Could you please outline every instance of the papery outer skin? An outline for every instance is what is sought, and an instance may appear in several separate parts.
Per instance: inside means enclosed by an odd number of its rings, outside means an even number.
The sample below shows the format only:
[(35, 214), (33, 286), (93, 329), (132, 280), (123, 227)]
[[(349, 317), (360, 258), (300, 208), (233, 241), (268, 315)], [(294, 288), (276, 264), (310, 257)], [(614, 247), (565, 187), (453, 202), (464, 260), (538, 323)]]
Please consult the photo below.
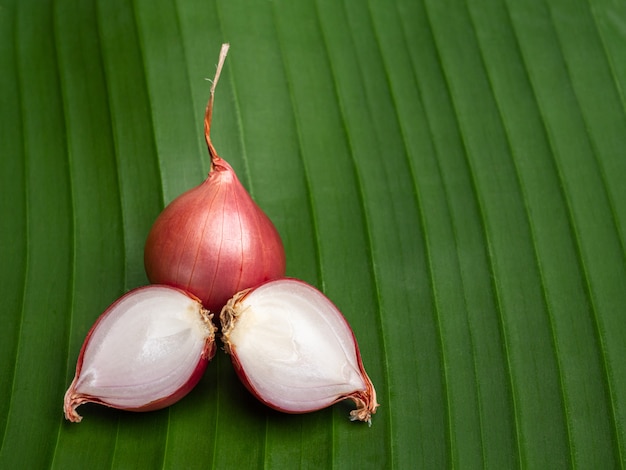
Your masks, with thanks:
[(213, 167), (207, 179), (200, 185), (184, 193), (169, 204), (157, 218), (147, 238), (144, 258), (147, 275), (152, 283), (172, 285), (192, 293), (201, 299), (204, 306), (213, 312), (219, 312), (228, 299), (237, 292), (269, 280), (282, 277), (285, 273), (285, 254), (280, 235), (271, 221), (252, 199), (239, 181), (234, 171), (226, 161), (215, 155), (213, 159)]
[[(83, 419), (76, 411), (77, 407), (85, 403), (95, 403), (114, 408), (128, 411), (145, 412), (165, 408), (177, 402), (190, 392), (197, 384), (201, 378), (208, 364), (215, 354), (216, 348), (214, 337), (215, 328), (211, 321), (211, 316), (201, 305), (200, 301), (196, 296), (174, 287), (163, 285), (151, 285), (137, 288), (126, 293), (107, 308), (98, 318), (87, 334), (80, 351), (78, 359), (74, 378), (65, 395), (64, 408), (66, 419), (75, 422), (79, 422)], [(151, 289), (165, 289), (182, 294), (193, 301), (198, 303), (199, 312), (203, 312), (203, 321), (207, 329), (207, 336), (202, 350), (199, 355), (197, 364), (187, 380), (173, 393), (150, 400), (136, 407), (120, 406), (106, 401), (96, 396), (81, 393), (76, 390), (76, 385), (80, 378), (83, 367), (84, 356), (92, 337), (109, 312), (116, 308), (122, 301), (137, 293)]]
[[(235, 295), (227, 304), (221, 312), (222, 336), (226, 352), (229, 353), (237, 374), (246, 388), (263, 403), (270, 407), (279, 411), (294, 414), (314, 411), (325, 408), (345, 399), (351, 399), (357, 404), (357, 408), (350, 413), (350, 419), (364, 421), (371, 425), (371, 414), (375, 413), (378, 406), (375, 389), (364, 368), (356, 339), (353, 332), (345, 318), (337, 308), (325, 295), (315, 288), (299, 280), (291, 278), (286, 278), (267, 282), (257, 287), (245, 290)], [(353, 342), (355, 359), (363, 381), (363, 388), (329, 398), (325, 403), (312, 406), (305, 410), (301, 409), (296, 409), (276, 403), (264, 396), (262, 392), (254, 386), (254, 381), (251, 377), (256, 371), (246, 371), (239, 356), (236, 345), (231, 340), (232, 333), (237, 326), (240, 315), (249, 315), (253, 313), (254, 307), (245, 301), (258, 289), (265, 287), (278, 286), (285, 283), (293, 283), (300, 286), (304, 286), (328, 303), (328, 308), (332, 309), (334, 316), (343, 323)], [(277, 291), (275, 295), (281, 295)]]

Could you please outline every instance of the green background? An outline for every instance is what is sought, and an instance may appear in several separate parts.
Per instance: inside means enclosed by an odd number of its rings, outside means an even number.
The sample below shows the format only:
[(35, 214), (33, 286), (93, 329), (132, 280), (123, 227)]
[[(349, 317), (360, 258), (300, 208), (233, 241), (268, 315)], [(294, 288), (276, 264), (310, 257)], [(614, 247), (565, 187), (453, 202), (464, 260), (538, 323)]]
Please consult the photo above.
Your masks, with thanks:
[[(442, 468), (624, 468), (626, 461), (626, 2), (619, 0), (0, 0), (0, 469), (273, 468), (437, 469)], [(212, 133), (215, 146), (279, 229), (287, 249), (288, 273), (319, 287), (338, 305), (352, 325), (381, 404), (371, 427), (348, 421), (350, 402), (308, 415), (285, 415), (267, 409), (249, 395), (235, 376), (228, 357), (220, 350), (198, 387), (180, 403), (159, 412), (136, 414), (92, 406), (81, 407), (82, 424), (64, 421), (61, 406), (84, 336), (100, 313), (122, 293), (146, 283), (142, 249), (149, 227), (165, 204), (205, 178), (210, 164), (201, 133), (203, 113), (221, 42), (232, 45), (217, 91)]]

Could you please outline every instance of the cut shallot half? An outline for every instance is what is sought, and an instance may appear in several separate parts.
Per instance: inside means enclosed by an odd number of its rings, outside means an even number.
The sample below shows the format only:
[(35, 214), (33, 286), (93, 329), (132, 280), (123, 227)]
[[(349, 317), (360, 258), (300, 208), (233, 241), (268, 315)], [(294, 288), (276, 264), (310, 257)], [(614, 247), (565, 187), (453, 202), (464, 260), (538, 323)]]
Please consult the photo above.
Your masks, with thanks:
[(76, 411), (77, 406), (90, 402), (114, 408), (133, 411), (149, 411), (164, 408), (181, 399), (197, 384), (215, 352), (214, 331), (210, 313), (204, 309), (197, 298), (179, 289), (161, 285), (151, 285), (132, 290), (113, 303), (97, 320), (88, 333), (78, 357), (75, 377), (65, 395), (64, 406), (65, 418), (73, 422), (80, 422), (82, 418)]
[(285, 278), (267, 282), (256, 287), (242, 291), (229, 300), (221, 313), (222, 337), (226, 352), (230, 354), (237, 373), (248, 390), (269, 407), (288, 413), (305, 413), (325, 408), (345, 399), (352, 399), (358, 407), (350, 413), (351, 420), (361, 420), (371, 425), (371, 416), (378, 406), (374, 387), (363, 366), (358, 346), (353, 332), (346, 319), (332, 302), (320, 291), (300, 280)]

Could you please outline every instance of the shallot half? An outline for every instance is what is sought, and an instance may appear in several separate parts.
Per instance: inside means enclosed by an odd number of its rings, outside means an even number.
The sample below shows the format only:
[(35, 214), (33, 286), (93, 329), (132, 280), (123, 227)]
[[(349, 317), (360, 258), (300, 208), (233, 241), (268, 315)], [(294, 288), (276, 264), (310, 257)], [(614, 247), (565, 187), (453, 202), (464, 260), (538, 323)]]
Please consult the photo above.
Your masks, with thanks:
[(79, 422), (82, 418), (76, 411), (77, 406), (89, 402), (132, 411), (149, 411), (166, 407), (181, 399), (198, 383), (208, 363), (215, 353), (214, 328), (209, 312), (203, 308), (198, 299), (178, 289), (167, 286), (152, 285), (132, 290), (113, 303), (97, 320), (87, 335), (78, 358), (75, 377), (65, 395), (64, 406), (65, 418), (73, 422)]
[(296, 279), (285, 278), (271, 281), (236, 294), (221, 311), (222, 337), (226, 352), (230, 354), (238, 375), (250, 392), (271, 408), (288, 413), (303, 413), (322, 409), (345, 399), (352, 399), (358, 407), (350, 413), (352, 419), (371, 423), (371, 416), (378, 406), (374, 387), (363, 366), (355, 336), (347, 321), (334, 304), (316, 288)]
[(259, 284), (267, 280), (283, 277), (285, 273), (285, 253), (280, 235), (271, 221), (253, 200), (240, 182), (231, 166), (217, 154), (210, 137), (210, 129), (215, 88), (228, 48), (226, 43), (222, 48), (205, 115), (205, 137), (211, 159), (211, 168), (208, 178), (198, 186), (184, 193), (169, 204), (157, 218), (147, 238), (144, 257), (146, 272), (152, 283), (172, 285), (181, 288), (198, 296), (210, 311), (219, 312), (229, 298), (239, 291)]

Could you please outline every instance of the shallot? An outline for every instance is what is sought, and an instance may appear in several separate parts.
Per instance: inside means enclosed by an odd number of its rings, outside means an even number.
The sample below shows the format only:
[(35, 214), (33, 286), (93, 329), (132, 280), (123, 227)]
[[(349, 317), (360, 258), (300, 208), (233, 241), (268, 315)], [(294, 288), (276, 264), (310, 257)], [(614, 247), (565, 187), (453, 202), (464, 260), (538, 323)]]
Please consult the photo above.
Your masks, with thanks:
[(352, 399), (358, 407), (350, 413), (351, 419), (370, 423), (378, 405), (373, 385), (364, 368), (356, 339), (346, 319), (332, 302), (316, 288), (296, 279), (285, 278), (271, 281), (239, 293), (229, 300), (221, 312), (222, 340), (240, 378), (249, 391), (269, 407), (288, 413), (303, 413), (322, 409), (345, 399)]
[(64, 405), (65, 418), (73, 422), (79, 422), (82, 418), (76, 411), (77, 406), (89, 402), (132, 411), (148, 411), (167, 407), (182, 398), (198, 383), (208, 363), (215, 353), (214, 328), (209, 312), (203, 308), (198, 299), (178, 289), (168, 286), (152, 285), (132, 290), (113, 303), (97, 320), (87, 335), (78, 358), (75, 376), (65, 396)]
[(210, 132), (215, 87), (217, 83), (228, 48), (228, 44), (223, 44), (216, 74), (211, 87), (210, 97), (205, 114), (205, 137), (211, 159), (211, 168), (208, 178), (198, 186), (184, 193), (169, 204), (157, 218), (147, 238), (144, 257), (146, 272), (152, 283), (173, 285), (196, 295), (210, 311), (219, 312), (228, 299), (241, 290), (252, 287), (267, 280), (283, 277), (285, 273), (285, 253), (279, 233), (269, 218), (253, 200), (240, 182), (231, 166), (218, 155), (211, 141)]

